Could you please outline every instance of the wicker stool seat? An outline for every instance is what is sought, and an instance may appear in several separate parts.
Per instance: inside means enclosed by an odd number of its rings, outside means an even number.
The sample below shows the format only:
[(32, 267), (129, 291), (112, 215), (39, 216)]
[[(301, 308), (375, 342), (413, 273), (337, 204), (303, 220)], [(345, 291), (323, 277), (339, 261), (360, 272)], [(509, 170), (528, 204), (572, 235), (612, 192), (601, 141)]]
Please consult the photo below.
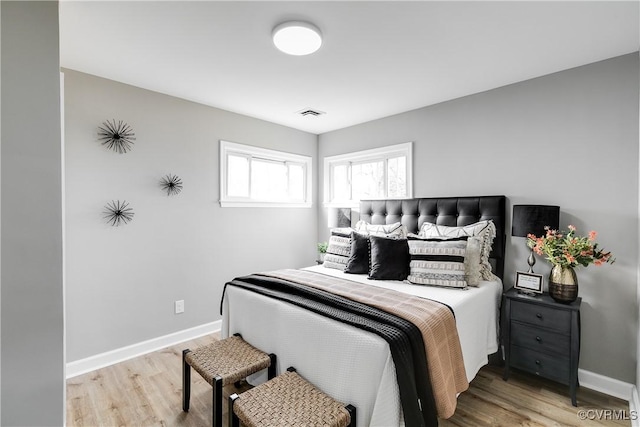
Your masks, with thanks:
[(235, 383), (261, 370), (268, 368), (268, 379), (275, 377), (276, 355), (265, 353), (245, 342), (239, 334), (228, 338), (217, 341), (209, 345), (201, 347), (192, 351), (188, 349), (183, 350), (183, 409), (186, 413), (189, 409), (191, 373), (191, 366), (213, 387), (213, 427), (222, 427), (222, 388), (227, 385)]
[(300, 376), (293, 368), (289, 368), (286, 372), (275, 378), (243, 393), (241, 397), (233, 393), (229, 398), (229, 427), (238, 427), (240, 422), (247, 427), (317, 426), (336, 427), (356, 426), (356, 409), (351, 405), (346, 406), (324, 393)]

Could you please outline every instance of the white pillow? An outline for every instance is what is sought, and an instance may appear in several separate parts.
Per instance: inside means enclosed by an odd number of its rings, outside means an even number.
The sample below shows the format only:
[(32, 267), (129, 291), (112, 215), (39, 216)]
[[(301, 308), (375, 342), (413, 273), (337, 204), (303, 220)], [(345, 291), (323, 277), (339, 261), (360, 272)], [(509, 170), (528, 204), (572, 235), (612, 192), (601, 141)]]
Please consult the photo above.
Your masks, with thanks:
[(475, 236), (468, 238), (467, 243), (464, 262), (466, 275), (467, 275), (467, 284), (470, 286), (478, 286), (481, 279), (482, 279), (481, 262), (482, 242), (481, 238)]
[(413, 284), (460, 288), (466, 288), (468, 284), (465, 262), (466, 258), (467, 237), (447, 239), (429, 238), (425, 239), (410, 237), (408, 241), (410, 258), (408, 281)]
[(325, 254), (323, 266), (328, 268), (332, 268), (344, 271), (345, 268), (350, 255), (351, 246), (350, 235), (344, 235), (341, 233), (334, 234), (336, 230), (332, 230), (332, 234), (329, 239), (328, 246)]
[(394, 224), (376, 225), (370, 224), (362, 220), (357, 222), (355, 229), (358, 233), (367, 235), (372, 234), (378, 236), (399, 239), (406, 239), (408, 232), (406, 227), (399, 222), (393, 223)]
[[(479, 237), (475, 236), (473, 237), (469, 237), (466, 242), (466, 247), (464, 256), (465, 278), (467, 285), (477, 287), (482, 279), (481, 266), (481, 261), (482, 239)], [(420, 238), (417, 234), (409, 233), (407, 238), (415, 240)], [(441, 238), (441, 240), (451, 240), (447, 238)], [(411, 240), (410, 242), (410, 249), (411, 247)]]
[(493, 280), (492, 268), (489, 262), (489, 255), (491, 251), (493, 241), (496, 235), (496, 229), (492, 220), (486, 220), (464, 226), (455, 226), (457, 227), (438, 225), (426, 222), (420, 228), (419, 236), (425, 238), (437, 238), (444, 239), (468, 236), (469, 237), (477, 237), (481, 240), (480, 263), (480, 274), (482, 279), (487, 280)]

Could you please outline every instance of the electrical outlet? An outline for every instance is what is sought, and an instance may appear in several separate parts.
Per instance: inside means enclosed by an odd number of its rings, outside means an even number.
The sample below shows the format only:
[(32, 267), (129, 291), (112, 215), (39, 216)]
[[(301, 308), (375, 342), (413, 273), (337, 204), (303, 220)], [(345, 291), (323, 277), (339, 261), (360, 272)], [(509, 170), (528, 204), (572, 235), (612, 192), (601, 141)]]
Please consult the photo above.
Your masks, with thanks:
[(184, 312), (184, 300), (179, 300), (175, 301), (175, 314), (179, 314)]

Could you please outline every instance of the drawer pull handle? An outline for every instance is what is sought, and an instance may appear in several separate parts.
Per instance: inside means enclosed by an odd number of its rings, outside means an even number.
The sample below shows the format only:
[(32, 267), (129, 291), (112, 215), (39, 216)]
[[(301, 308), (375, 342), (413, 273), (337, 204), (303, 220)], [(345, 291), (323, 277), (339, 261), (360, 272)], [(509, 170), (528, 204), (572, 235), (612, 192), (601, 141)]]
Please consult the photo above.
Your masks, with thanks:
[(539, 360), (536, 360), (535, 363), (536, 365), (540, 365), (541, 364)]
[(543, 317), (541, 313), (537, 313), (536, 316), (538, 319), (542, 319)]
[(535, 338), (537, 342), (541, 342), (542, 341), (541, 337), (537, 336), (535, 337), (537, 338)]

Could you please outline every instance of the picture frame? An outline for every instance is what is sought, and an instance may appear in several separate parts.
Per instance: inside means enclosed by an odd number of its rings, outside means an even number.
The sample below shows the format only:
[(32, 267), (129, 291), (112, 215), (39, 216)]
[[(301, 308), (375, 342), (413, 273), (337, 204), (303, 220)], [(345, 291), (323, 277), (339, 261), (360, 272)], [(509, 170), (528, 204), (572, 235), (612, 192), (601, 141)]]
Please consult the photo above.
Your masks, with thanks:
[(543, 293), (543, 288), (544, 280), (542, 275), (533, 273), (523, 272), (516, 272), (516, 278), (514, 287), (524, 293), (531, 294), (539, 294)]

